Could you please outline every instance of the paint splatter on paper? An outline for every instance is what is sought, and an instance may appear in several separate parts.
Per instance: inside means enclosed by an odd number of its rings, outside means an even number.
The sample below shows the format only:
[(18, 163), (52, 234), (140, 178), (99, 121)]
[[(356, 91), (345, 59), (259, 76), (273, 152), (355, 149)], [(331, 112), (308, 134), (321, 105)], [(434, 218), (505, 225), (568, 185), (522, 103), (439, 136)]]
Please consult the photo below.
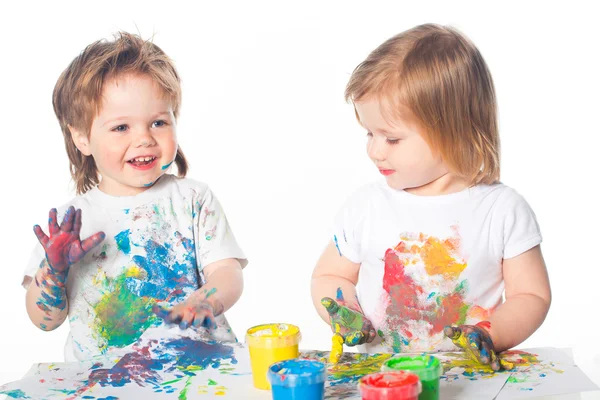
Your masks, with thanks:
[[(76, 363), (38, 364), (31, 375), (21, 380), (0, 387), (0, 394), (7, 394), (12, 398), (108, 399), (127, 398), (161, 399), (168, 395), (172, 398), (187, 399), (221, 396), (232, 398), (268, 398), (270, 393), (253, 388), (248, 349), (240, 344), (225, 344), (214, 342), (201, 342), (185, 339), (171, 341), (158, 339), (136, 343), (135, 350), (118, 358)], [(440, 353), (435, 355), (441, 360), (444, 370), (440, 383), (441, 399), (474, 399), (487, 398), (510, 399), (597, 389), (595, 385), (576, 367), (571, 359), (558, 350), (545, 348), (503, 353), (503, 357), (516, 365), (512, 371), (494, 372), (488, 368), (478, 366), (463, 353)], [(329, 365), (325, 395), (326, 399), (360, 399), (357, 383), (362, 376), (378, 371), (391, 354), (368, 354), (345, 353), (338, 365)], [(301, 352), (301, 358), (327, 362), (330, 352), (320, 351)]]

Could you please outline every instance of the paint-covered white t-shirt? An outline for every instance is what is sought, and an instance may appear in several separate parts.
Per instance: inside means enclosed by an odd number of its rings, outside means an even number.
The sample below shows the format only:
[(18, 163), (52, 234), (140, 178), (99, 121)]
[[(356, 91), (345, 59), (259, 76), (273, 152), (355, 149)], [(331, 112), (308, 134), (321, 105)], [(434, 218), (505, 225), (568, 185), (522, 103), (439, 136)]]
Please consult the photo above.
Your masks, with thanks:
[[(217, 199), (206, 184), (189, 179), (182, 179), (166, 173), (151, 188), (136, 196), (116, 197), (105, 194), (96, 187), (66, 204), (58, 209), (58, 222), (62, 221), (65, 212), (70, 205), (82, 209), (82, 226), (80, 238), (84, 239), (99, 231), (105, 232), (106, 239), (70, 268), (67, 284), (70, 331), (65, 348), (65, 361), (77, 361), (104, 354), (120, 353), (145, 337), (205, 337), (210, 334), (203, 328), (182, 330), (177, 326), (167, 326), (151, 311), (154, 304), (169, 308), (183, 301), (204, 283), (203, 266), (228, 258), (237, 258), (244, 267), (247, 261), (230, 228), (225, 215)], [(236, 339), (224, 315), (217, 318), (218, 327), (211, 337), (224, 341)], [(25, 270), (25, 276), (34, 277), (45, 254), (43, 248), (38, 243)]]
[(333, 239), (341, 255), (353, 262), (361, 264), (357, 288), (360, 305), (380, 335), (372, 343), (359, 347), (359, 351), (374, 352), (413, 352), (450, 351), (456, 349), (450, 340), (444, 337), (443, 328), (447, 325), (473, 324), (486, 319), (503, 301), (504, 286), (501, 261), (517, 256), (541, 243), (541, 233), (534, 213), (523, 197), (514, 190), (502, 184), (480, 185), (453, 194), (437, 196), (418, 196), (392, 189), (384, 181), (364, 186), (350, 197), (337, 215), (334, 226)]

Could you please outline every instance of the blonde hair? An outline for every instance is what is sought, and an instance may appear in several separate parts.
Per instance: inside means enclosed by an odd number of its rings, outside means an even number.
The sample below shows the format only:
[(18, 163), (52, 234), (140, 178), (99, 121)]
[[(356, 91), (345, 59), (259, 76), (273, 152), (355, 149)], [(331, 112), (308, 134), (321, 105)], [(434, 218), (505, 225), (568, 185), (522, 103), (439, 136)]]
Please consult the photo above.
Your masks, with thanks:
[(490, 72), (480, 52), (466, 37), (455, 29), (434, 24), (426, 24), (418, 26), (392, 37), (377, 48), (354, 70), (345, 90), (345, 100), (355, 102), (375, 97), (382, 102), (386, 118), (405, 117), (404, 108), (408, 108), (413, 120), (422, 130), (422, 134), (432, 150), (440, 155), (450, 171), (469, 180), (471, 185), (499, 182), (500, 173), (499, 140), (495, 91)]
[[(100, 110), (103, 85), (107, 79), (116, 77), (121, 74), (130, 73), (147, 75), (157, 83), (171, 100), (174, 116), (178, 117), (181, 101), (181, 81), (172, 61), (159, 47), (150, 41), (145, 41), (136, 35), (124, 32), (118, 32), (113, 41), (99, 40), (86, 47), (70, 64), (60, 76), (55, 86), (53, 94), (53, 104), (55, 113), (59, 121), (70, 163), (70, 174), (75, 183), (77, 194), (85, 193), (99, 183), (99, 175), (94, 159), (81, 153), (73, 143), (70, 127), (85, 133), (89, 137), (92, 121)], [(183, 178), (187, 174), (188, 163), (180, 147), (178, 147), (175, 162), (179, 176)]]

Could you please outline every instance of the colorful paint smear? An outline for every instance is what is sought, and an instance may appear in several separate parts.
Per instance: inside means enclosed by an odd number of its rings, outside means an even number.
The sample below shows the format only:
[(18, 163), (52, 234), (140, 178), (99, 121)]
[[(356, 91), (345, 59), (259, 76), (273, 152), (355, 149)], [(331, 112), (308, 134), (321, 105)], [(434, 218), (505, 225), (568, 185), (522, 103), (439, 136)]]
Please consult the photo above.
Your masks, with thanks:
[[(135, 343), (149, 327), (160, 324), (161, 320), (151, 310), (157, 304), (172, 306), (180, 302), (199, 287), (194, 247), (193, 241), (182, 236), (180, 232), (175, 232), (175, 245), (184, 247), (183, 259), (175, 259), (171, 243), (161, 244), (151, 240), (136, 245), (145, 249), (145, 256), (135, 254), (131, 259), (133, 264), (117, 277), (113, 278), (106, 277), (101, 269), (94, 283), (104, 294), (92, 307), (96, 315), (92, 328), (98, 340), (98, 347), (104, 352), (111, 347), (121, 348)], [(130, 230), (124, 230), (115, 236), (118, 249), (127, 255), (131, 251)]]
[[(467, 303), (465, 299), (468, 289), (468, 281), (458, 279), (467, 265), (459, 253), (461, 241), (455, 226), (456, 236), (443, 240), (422, 234), (403, 236), (396, 246), (387, 250), (384, 257), (384, 267), (383, 288), (387, 295), (384, 300), (385, 320), (381, 329), (384, 343), (396, 353), (410, 350), (410, 344), (416, 339), (422, 342), (437, 343), (443, 341), (443, 328), (448, 325), (463, 325), (468, 318), (480, 318), (489, 315), (490, 311)], [(417, 282), (415, 275), (418, 266), (422, 266), (426, 276)]]

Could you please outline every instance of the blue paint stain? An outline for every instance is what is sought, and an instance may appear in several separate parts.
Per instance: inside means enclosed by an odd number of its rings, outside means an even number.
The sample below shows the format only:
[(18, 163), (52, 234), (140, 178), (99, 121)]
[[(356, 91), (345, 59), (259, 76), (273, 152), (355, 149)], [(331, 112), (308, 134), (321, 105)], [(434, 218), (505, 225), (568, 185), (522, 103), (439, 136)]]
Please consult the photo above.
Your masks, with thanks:
[(518, 390), (525, 391), (533, 391), (533, 388), (521, 388)]
[(128, 209), (125, 209), (123, 210), (125, 214), (129, 214), (130, 210), (131, 209), (126, 208)]
[(96, 397), (87, 395), (82, 397), (84, 399), (96, 399), (94, 398)]
[(153, 182), (149, 183), (142, 185), (145, 187), (149, 187), (153, 185), (155, 183)]
[(128, 229), (120, 232), (115, 236), (115, 240), (117, 245), (117, 248), (125, 254), (129, 254), (131, 249), (130, 240), (130, 230)]
[(198, 341), (185, 337), (164, 344), (164, 354), (160, 359), (165, 360), (176, 361), (173, 365), (167, 372), (173, 371), (177, 368), (182, 369), (193, 366), (197, 366), (205, 369), (209, 367), (216, 368), (220, 366), (222, 360), (229, 359), (233, 365), (238, 363), (234, 356), (234, 351), (232, 347), (218, 342), (208, 341), (209, 342)]
[(135, 264), (146, 271), (146, 276), (144, 280), (133, 277), (126, 278), (126, 285), (131, 292), (142, 297), (150, 297), (159, 300), (166, 300), (168, 297), (171, 302), (186, 296), (184, 289), (196, 290), (198, 287), (198, 279), (195, 256), (193, 250), (187, 254), (183, 262), (179, 262), (175, 261), (173, 256), (170, 252), (170, 245), (166, 244), (162, 245), (156, 242), (150, 240), (145, 244), (146, 256), (136, 255), (131, 258)]
[(120, 398), (113, 396), (108, 396), (103, 398), (99, 398), (96, 400), (117, 400)]
[(0, 391), (0, 394), (4, 394), (8, 396), (9, 397), (17, 399), (29, 399), (32, 397), (27, 396), (24, 392), (18, 389), (17, 390), (5, 391)]
[(337, 237), (334, 234), (334, 239), (335, 245), (337, 249), (340, 256), (342, 256), (341, 250), (340, 249), (338, 243)]
[(542, 373), (538, 376), (543, 377), (541, 378), (548, 376), (544, 373)]
[(162, 166), (161, 168), (162, 170), (166, 170), (168, 168), (172, 165), (173, 161), (172, 161), (166, 165)]
[(47, 326), (44, 324), (41, 323), (39, 324), (40, 326), (43, 330), (47, 330)]
[(435, 296), (436, 292), (432, 292), (428, 295), (427, 299), (429, 300)]
[(336, 300), (339, 302), (343, 302), (344, 300), (343, 293), (341, 287), (338, 287), (336, 295)]

